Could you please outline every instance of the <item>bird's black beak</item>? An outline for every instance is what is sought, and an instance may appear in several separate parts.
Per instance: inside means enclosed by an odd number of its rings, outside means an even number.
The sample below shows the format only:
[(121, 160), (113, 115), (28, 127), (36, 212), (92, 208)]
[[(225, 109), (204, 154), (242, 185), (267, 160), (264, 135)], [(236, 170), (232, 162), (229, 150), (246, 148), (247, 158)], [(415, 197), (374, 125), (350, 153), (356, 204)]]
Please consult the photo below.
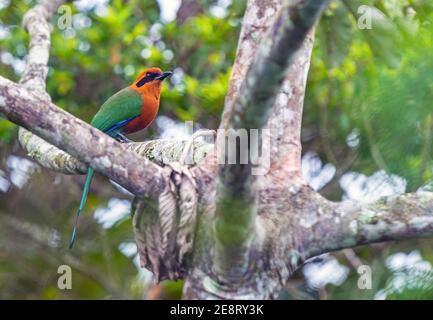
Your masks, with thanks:
[(162, 81), (173, 74), (173, 72), (169, 71), (165, 72), (164, 72), (159, 75), (155, 78), (155, 80), (159, 80)]

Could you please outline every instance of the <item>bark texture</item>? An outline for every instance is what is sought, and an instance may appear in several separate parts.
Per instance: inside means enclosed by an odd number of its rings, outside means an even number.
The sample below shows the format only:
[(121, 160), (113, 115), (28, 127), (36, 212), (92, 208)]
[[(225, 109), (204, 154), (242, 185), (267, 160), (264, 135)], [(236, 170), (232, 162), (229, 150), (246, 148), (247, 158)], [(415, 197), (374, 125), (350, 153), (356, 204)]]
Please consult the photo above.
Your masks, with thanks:
[(122, 185), (136, 195), (148, 197), (157, 197), (164, 188), (164, 181), (162, 177), (160, 167), (147, 159), (138, 155), (105, 134), (74, 117), (45, 99), (6, 79), (0, 77), (0, 111), (11, 121), (31, 131), (77, 158), (89, 164), (97, 171), (101, 172), (111, 179)]
[(28, 65), (19, 85), (0, 77), (0, 112), (12, 121), (29, 130), (20, 129), (19, 139), (31, 157), (46, 167), (68, 174), (83, 174), (88, 164), (139, 196), (133, 204), (133, 228), (143, 267), (149, 268), (160, 279), (185, 277), (184, 297), (188, 299), (274, 299), (291, 275), (305, 260), (321, 253), (375, 242), (433, 235), (433, 193), (426, 192), (388, 197), (369, 204), (350, 202), (333, 203), (324, 198), (306, 184), (301, 175), (301, 150), (300, 135), (304, 94), (314, 35), (314, 24), (328, 1), (312, 0), (249, 0), (244, 19), (220, 128), (224, 130), (218, 142), (232, 129), (269, 129), (269, 143), (261, 146), (270, 148), (270, 170), (264, 175), (253, 176), (251, 164), (218, 165), (218, 152), (212, 144), (194, 143), (195, 157), (187, 166), (182, 155), (190, 146), (183, 141), (158, 140), (126, 145), (122, 145), (55, 106), (45, 92), (50, 32), (49, 19), (61, 1), (42, 1), (25, 16), (24, 24), (31, 37)]
[[(85, 174), (87, 171), (87, 165), (83, 162), (42, 139), (28, 131), (24, 129), (19, 131), (19, 139), (22, 146), (27, 152), (29, 157), (36, 161), (45, 168), (57, 171), (66, 174)], [(179, 161), (187, 141), (174, 140), (168, 139), (160, 139), (142, 142), (136, 142), (124, 144), (127, 150), (133, 151), (140, 156), (144, 157), (161, 166), (165, 165), (172, 162)], [(194, 142), (193, 149), (190, 156), (192, 164), (195, 165), (204, 159), (207, 155), (213, 151), (214, 145), (203, 142)]]

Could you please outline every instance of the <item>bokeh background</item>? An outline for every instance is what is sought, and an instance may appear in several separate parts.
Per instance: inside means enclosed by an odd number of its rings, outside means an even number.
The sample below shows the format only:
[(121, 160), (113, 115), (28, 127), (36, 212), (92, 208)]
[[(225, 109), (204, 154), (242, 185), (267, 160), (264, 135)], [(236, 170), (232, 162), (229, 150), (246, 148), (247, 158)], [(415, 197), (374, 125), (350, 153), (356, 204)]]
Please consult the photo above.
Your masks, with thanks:
[[(430, 0), (349, 0), (332, 2), (319, 23), (308, 82), (302, 132), (304, 176), (316, 190), (332, 200), (351, 199), (370, 201), (382, 196), (432, 189), (433, 95), (433, 5)], [(80, 0), (69, 3), (73, 13), (72, 27), (62, 31), (54, 25), (47, 89), (56, 104), (78, 117), (89, 121), (102, 102), (119, 89), (129, 84), (143, 67), (156, 66), (174, 71), (171, 82), (165, 85), (158, 119), (146, 133), (132, 136), (137, 140), (161, 137), (183, 137), (184, 120), (194, 120), (196, 127), (217, 128), (222, 110), (245, 6), (244, 0), (104, 0), (90, 1)], [(78, 242), (73, 251), (67, 249), (73, 215), (77, 208), (84, 180), (83, 176), (66, 176), (45, 170), (26, 157), (17, 140), (17, 126), (0, 117), (0, 299), (128, 299), (155, 299), (180, 298), (183, 283), (166, 281), (157, 285), (148, 271), (139, 268), (136, 247), (133, 240), (129, 210), (132, 195), (98, 174), (93, 183), (85, 212), (81, 219)], [(379, 244), (323, 255), (311, 260), (298, 270), (281, 294), (281, 299), (433, 299), (433, 238)], [(21, 25), (23, 15), (36, 2), (28, 0), (0, 0), (0, 74), (17, 82), (25, 65), (28, 37)], [(73, 268), (73, 290), (57, 289), (57, 267), (64, 263)], [(368, 264), (372, 271), (372, 290), (359, 290), (357, 267)], [(372, 29), (362, 30), (357, 25), (360, 5), (372, 5)]]

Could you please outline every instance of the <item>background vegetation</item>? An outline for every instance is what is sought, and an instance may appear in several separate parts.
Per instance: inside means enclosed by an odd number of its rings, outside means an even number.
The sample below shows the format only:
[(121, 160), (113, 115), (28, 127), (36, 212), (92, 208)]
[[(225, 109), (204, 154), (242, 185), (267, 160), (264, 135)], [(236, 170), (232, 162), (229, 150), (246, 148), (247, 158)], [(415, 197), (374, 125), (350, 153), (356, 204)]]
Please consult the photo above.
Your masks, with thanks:
[[(430, 189), (432, 180), (433, 102), (433, 6), (429, 0), (348, 0), (332, 2), (319, 23), (308, 82), (303, 124), (303, 166), (305, 177), (328, 198), (336, 200), (349, 198), (371, 200), (383, 195)], [(134, 135), (133, 139), (139, 140), (178, 134), (184, 120), (194, 120), (197, 127), (216, 128), (219, 123), (245, 6), (243, 0), (193, 1), (113, 0), (81, 1), (69, 3), (73, 13), (73, 27), (64, 31), (54, 28), (47, 88), (55, 103), (78, 117), (89, 121), (105, 99), (132, 81), (142, 68), (153, 66), (174, 70), (174, 76), (164, 89), (159, 119), (147, 132)], [(128, 212), (131, 196), (126, 192), (100, 175), (93, 183), (88, 203), (80, 224), (78, 243), (72, 252), (67, 249), (73, 215), (77, 208), (84, 177), (60, 175), (43, 169), (27, 158), (17, 141), (17, 126), (0, 118), (0, 298), (50, 299), (97, 298), (177, 298), (181, 295), (182, 281), (153, 284), (151, 274), (139, 268)], [(433, 298), (433, 238), (362, 247), (322, 256), (308, 263), (294, 275), (281, 297), (293, 299), (370, 299)], [(0, 74), (18, 82), (25, 62), (28, 38), (21, 26), (22, 16), (36, 1), (0, 0)], [(68, 263), (73, 269), (73, 290), (57, 290), (57, 267)], [(365, 263), (372, 269), (373, 289), (359, 291), (357, 267)], [(357, 26), (359, 5), (373, 5), (372, 29), (362, 30)], [(177, 11), (167, 6), (181, 5), (175, 16), (169, 16)]]

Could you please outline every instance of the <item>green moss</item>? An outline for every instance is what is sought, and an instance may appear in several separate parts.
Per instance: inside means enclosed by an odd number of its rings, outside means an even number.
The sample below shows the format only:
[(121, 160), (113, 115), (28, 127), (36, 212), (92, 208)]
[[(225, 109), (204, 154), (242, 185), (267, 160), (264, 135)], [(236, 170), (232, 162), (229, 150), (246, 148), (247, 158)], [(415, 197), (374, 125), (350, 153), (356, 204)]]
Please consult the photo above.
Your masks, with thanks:
[(370, 224), (374, 223), (376, 215), (376, 212), (372, 210), (368, 209), (362, 211), (358, 219), (358, 221), (364, 224)]
[(30, 139), (32, 136), (32, 134), (30, 132), (26, 131), (23, 134), (22, 132), (21, 139), (21, 143), (24, 147), (28, 144)]
[(59, 155), (54, 158), (54, 163), (55, 163), (57, 167), (62, 168), (66, 166), (65, 164), (66, 160), (66, 157), (62, 156), (63, 155)]
[(35, 161), (39, 161), (42, 157), (42, 154), (38, 148), (36, 148), (34, 149), (28, 153), (28, 156), (35, 160)]

